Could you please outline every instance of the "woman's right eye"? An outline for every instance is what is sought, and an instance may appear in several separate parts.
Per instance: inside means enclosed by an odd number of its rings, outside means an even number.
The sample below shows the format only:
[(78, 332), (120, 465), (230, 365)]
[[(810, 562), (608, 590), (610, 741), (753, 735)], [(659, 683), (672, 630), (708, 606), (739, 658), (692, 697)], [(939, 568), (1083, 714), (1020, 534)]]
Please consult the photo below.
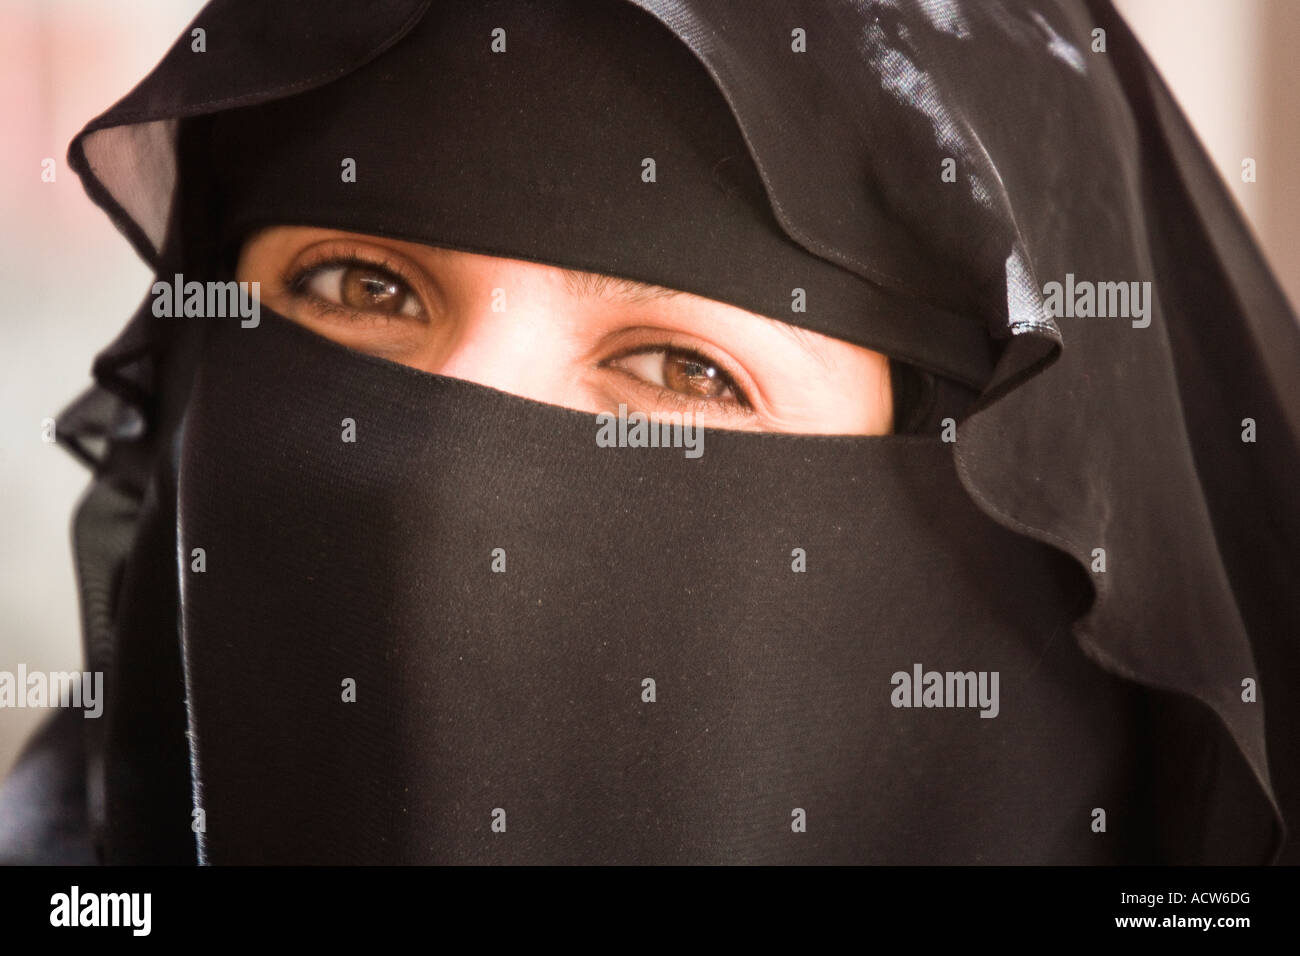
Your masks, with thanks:
[(424, 314), (423, 306), (406, 281), (389, 270), (360, 260), (322, 262), (303, 271), (287, 283), (294, 294), (313, 298), (329, 308), (358, 313), (421, 318)]

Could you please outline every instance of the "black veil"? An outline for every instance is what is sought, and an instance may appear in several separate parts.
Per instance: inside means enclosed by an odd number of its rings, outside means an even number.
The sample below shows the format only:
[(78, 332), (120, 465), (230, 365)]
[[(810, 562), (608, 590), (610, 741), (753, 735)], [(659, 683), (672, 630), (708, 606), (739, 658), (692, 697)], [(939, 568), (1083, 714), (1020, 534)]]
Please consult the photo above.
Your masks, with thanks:
[[(893, 304), (890, 320), (874, 328), (816, 327), (957, 379), (974, 330), (987, 347), (979, 401), (961, 421), (951, 453), (966, 493), (992, 519), (1077, 561), (1096, 594), (1072, 633), (1086, 656), (1113, 675), (1150, 689), (1164, 849), (1171, 862), (1296, 862), (1298, 849), (1284, 836), (1300, 817), (1299, 591), (1292, 587), (1300, 528), (1300, 501), (1290, 483), (1300, 471), (1300, 327), (1212, 166), (1144, 52), (1108, 3), (1052, 0), (707, 3), (687, 0), (632, 0), (667, 26), (707, 69), (734, 114), (780, 227), (807, 252), (852, 273)], [(95, 363), (96, 385), (62, 414), (60, 439), (96, 472), (74, 525), (89, 665), (107, 672), (117, 715), (87, 743), (92, 819), (109, 858), (185, 861), (194, 855), (184, 813), (171, 828), (157, 810), (189, 801), (183, 683), (175, 625), (175, 567), (174, 476), (168, 465), (196, 348), (182, 328), (154, 318), (147, 301)], [(75, 138), (68, 157), (90, 192), (161, 278), (210, 253), (186, 209), (185, 120), (317, 89), (382, 56), (431, 11), (428, 2), (253, 4), (213, 0), (146, 79)], [(1151, 283), (1150, 321), (1052, 315), (1042, 289), (1071, 275), (1083, 280)], [(192, 52), (191, 28), (206, 30), (207, 52)], [(794, 30), (803, 30), (807, 52), (792, 51)], [(1255, 682), (1258, 700), (1243, 699), (1243, 681)], [(1256, 441), (1243, 441), (1244, 419), (1253, 420)]]

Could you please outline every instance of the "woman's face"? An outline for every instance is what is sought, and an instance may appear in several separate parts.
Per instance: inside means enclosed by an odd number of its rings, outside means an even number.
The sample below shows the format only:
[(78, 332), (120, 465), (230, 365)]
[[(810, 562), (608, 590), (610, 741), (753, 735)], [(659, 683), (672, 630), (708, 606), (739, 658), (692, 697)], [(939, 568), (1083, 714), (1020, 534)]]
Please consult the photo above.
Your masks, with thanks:
[(459, 378), (542, 402), (593, 412), (615, 411), (620, 404), (652, 416), (677, 412), (706, 427), (772, 432), (878, 435), (892, 430), (892, 397), (886, 356), (697, 295), (541, 264), (449, 250), (411, 242), (313, 227), (279, 226), (263, 230), (243, 244), (236, 279), (260, 282), (261, 301), (269, 308), (342, 345), (427, 372)]

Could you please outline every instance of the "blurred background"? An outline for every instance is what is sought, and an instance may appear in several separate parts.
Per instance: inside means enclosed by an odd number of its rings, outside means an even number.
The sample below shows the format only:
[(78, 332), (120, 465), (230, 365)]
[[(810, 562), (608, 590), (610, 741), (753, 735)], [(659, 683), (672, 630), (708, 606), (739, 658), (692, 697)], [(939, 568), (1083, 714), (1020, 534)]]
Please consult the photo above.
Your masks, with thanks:
[[(0, 387), (0, 671), (81, 669), (79, 609), (70, 550), (70, 515), (88, 480), (88, 472), (63, 450), (41, 441), (41, 425), (90, 383), (91, 358), (115, 336), (147, 291), (151, 275), (100, 211), (92, 205), (64, 161), (68, 142), (84, 123), (116, 101), (150, 69), (203, 4), (193, 0), (0, 0), (0, 96), (3, 100), (4, 146), (0, 158)], [(1293, 304), (1300, 302), (1300, 190), (1294, 182), (1300, 157), (1300, 0), (1116, 0), (1163, 73), (1250, 223)], [(0, 708), (0, 778), (6, 773), (27, 735), (48, 711)], [(1257, 160), (1257, 182), (1245, 185), (1239, 176), (1243, 157)], [(56, 162), (56, 182), (41, 182), (41, 164), (48, 157)]]

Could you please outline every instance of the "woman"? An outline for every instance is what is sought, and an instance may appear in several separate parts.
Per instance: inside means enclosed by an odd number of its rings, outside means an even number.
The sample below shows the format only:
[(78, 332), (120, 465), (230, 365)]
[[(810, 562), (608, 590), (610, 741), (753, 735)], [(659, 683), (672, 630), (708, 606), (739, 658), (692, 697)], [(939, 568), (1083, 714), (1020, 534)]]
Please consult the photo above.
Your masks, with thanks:
[(1300, 516), (1285, 483), (1298, 462), (1300, 334), (1277, 288), (1152, 67), (1106, 3), (752, 4), (391, 1), (375, 6), (211, 3), (149, 78), (73, 141), (70, 161), (160, 277), (126, 332), (96, 361), (98, 388), (67, 412), (58, 430), (98, 471), (77, 525), (90, 666), (108, 673), (106, 715), (88, 739), (90, 830), (106, 862), (1261, 862), (1292, 858), (1297, 602), (1287, 585)]

